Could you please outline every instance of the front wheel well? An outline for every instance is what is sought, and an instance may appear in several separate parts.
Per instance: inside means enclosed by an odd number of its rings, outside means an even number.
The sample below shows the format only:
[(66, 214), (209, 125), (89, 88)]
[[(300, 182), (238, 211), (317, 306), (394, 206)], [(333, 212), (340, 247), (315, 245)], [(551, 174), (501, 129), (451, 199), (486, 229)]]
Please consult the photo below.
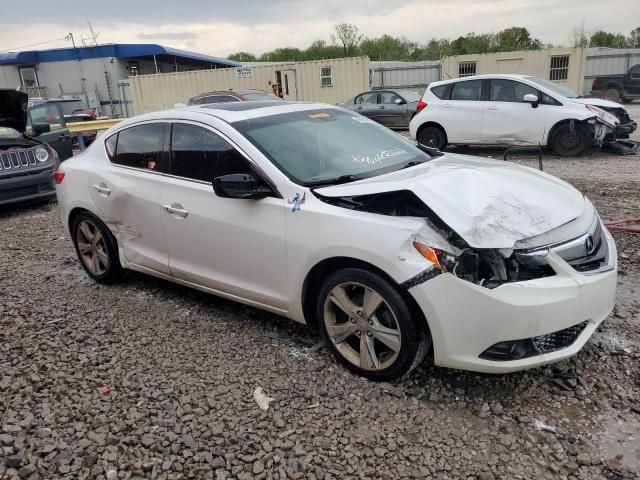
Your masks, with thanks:
[(575, 124), (579, 124), (585, 127), (589, 125), (586, 121), (574, 119), (565, 119), (558, 122), (552, 126), (547, 137), (546, 145), (549, 146), (553, 137), (556, 133), (559, 128), (563, 126), (572, 122), (575, 122)]
[(306, 324), (317, 333), (318, 321), (316, 317), (316, 304), (317, 300), (316, 295), (323, 280), (336, 271), (347, 268), (356, 268), (371, 272), (380, 276), (387, 281), (397, 289), (411, 308), (413, 314), (420, 320), (422, 325), (429, 330), (428, 323), (422, 311), (414, 298), (406, 289), (401, 287), (394, 279), (381, 269), (367, 262), (357, 259), (349, 257), (333, 257), (321, 261), (312, 268), (307, 275), (303, 283), (302, 294), (302, 304), (303, 312)]
[(72, 228), (74, 221), (77, 217), (79, 215), (86, 212), (87, 213), (92, 213), (88, 210), (80, 207), (74, 207), (70, 212), (68, 216), (67, 223), (68, 229), (73, 240), (74, 238), (74, 233), (72, 230)]

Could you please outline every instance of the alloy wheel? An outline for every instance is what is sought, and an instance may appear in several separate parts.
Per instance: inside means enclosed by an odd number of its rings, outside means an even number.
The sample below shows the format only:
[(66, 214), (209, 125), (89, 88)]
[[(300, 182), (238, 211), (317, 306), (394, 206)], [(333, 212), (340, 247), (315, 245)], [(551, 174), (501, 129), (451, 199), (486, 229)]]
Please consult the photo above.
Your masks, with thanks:
[(105, 240), (99, 229), (90, 221), (84, 220), (78, 224), (76, 235), (76, 240), (80, 257), (86, 269), (92, 274), (96, 276), (104, 275), (107, 270), (109, 263), (109, 258), (106, 245)]
[(401, 348), (401, 333), (397, 317), (390, 306), (379, 293), (370, 287), (356, 282), (346, 282), (337, 285), (331, 289), (325, 301), (324, 308), (324, 320), (329, 339), (338, 351), (347, 361), (364, 370), (382, 370), (392, 365), (397, 358)]

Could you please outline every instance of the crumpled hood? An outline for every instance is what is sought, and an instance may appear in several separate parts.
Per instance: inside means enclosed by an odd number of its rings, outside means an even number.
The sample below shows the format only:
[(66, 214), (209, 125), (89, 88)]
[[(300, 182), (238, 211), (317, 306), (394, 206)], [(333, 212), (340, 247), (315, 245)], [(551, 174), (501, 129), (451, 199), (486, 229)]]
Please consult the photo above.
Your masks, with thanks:
[(9, 127), (19, 132), (24, 133), (26, 129), (27, 119), (27, 107), (28, 95), (20, 91), (12, 90), (0, 89), (0, 127)]
[(418, 166), (347, 184), (316, 189), (319, 194), (329, 197), (355, 196), (410, 189), (417, 196), (473, 248), (511, 249), (517, 241), (545, 233), (575, 219), (582, 214), (587, 204), (582, 194), (564, 181), (539, 171), (512, 163), (454, 154), (448, 154)]
[(599, 98), (574, 98), (569, 100), (573, 101), (571, 102), (587, 105), (593, 105), (598, 107), (605, 108), (613, 109), (620, 108), (624, 109), (624, 107), (618, 103), (603, 99)]

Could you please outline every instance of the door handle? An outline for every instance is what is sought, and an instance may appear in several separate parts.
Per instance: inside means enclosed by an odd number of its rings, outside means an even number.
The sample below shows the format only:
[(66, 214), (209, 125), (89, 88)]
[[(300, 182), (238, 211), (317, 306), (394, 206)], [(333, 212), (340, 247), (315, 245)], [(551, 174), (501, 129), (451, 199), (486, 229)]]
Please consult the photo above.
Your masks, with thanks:
[(103, 183), (99, 184), (93, 185), (93, 188), (100, 193), (108, 196), (109, 194), (110, 196), (111, 190)]
[(380, 109), (385, 109), (385, 106), (383, 105), (378, 108)]
[(492, 105), (487, 107), (487, 110), (495, 111), (499, 110), (499, 107), (498, 106), (494, 106)]
[(183, 206), (178, 203), (175, 203), (171, 204), (166, 204), (161, 206), (168, 212), (177, 215), (181, 217), (186, 217), (189, 213)]
[(452, 105), (450, 104), (443, 104), (443, 108), (448, 108), (446, 109), (452, 108)]
[(361, 110), (362, 110), (363, 107), (359, 106), (357, 107), (356, 108), (356, 109)]

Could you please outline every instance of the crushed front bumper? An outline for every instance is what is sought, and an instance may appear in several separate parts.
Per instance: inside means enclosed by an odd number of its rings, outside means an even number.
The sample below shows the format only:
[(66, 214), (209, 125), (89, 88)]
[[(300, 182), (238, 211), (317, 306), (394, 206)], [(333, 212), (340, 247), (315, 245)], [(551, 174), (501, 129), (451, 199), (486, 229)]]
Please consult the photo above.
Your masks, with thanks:
[(634, 121), (630, 121), (630, 122), (623, 124), (618, 125), (616, 132), (616, 138), (622, 138), (624, 139), (629, 138), (630, 134), (636, 131), (637, 127), (637, 123)]
[[(617, 276), (616, 251), (612, 236), (605, 230), (611, 264), (609, 270), (591, 274), (579, 273), (557, 254), (550, 252), (546, 259), (557, 275), (528, 281), (505, 284), (494, 289), (488, 289), (460, 279), (451, 274), (442, 274), (409, 290), (425, 314), (432, 334), (435, 365), (489, 373), (505, 373), (543, 365), (564, 359), (577, 353), (602, 321), (608, 316), (614, 306)], [(562, 348), (513, 360), (500, 361), (482, 358), (487, 349), (500, 343), (533, 338), (537, 342), (552, 342), (557, 335), (564, 335)], [(574, 337), (568, 343), (563, 332), (574, 332)]]

